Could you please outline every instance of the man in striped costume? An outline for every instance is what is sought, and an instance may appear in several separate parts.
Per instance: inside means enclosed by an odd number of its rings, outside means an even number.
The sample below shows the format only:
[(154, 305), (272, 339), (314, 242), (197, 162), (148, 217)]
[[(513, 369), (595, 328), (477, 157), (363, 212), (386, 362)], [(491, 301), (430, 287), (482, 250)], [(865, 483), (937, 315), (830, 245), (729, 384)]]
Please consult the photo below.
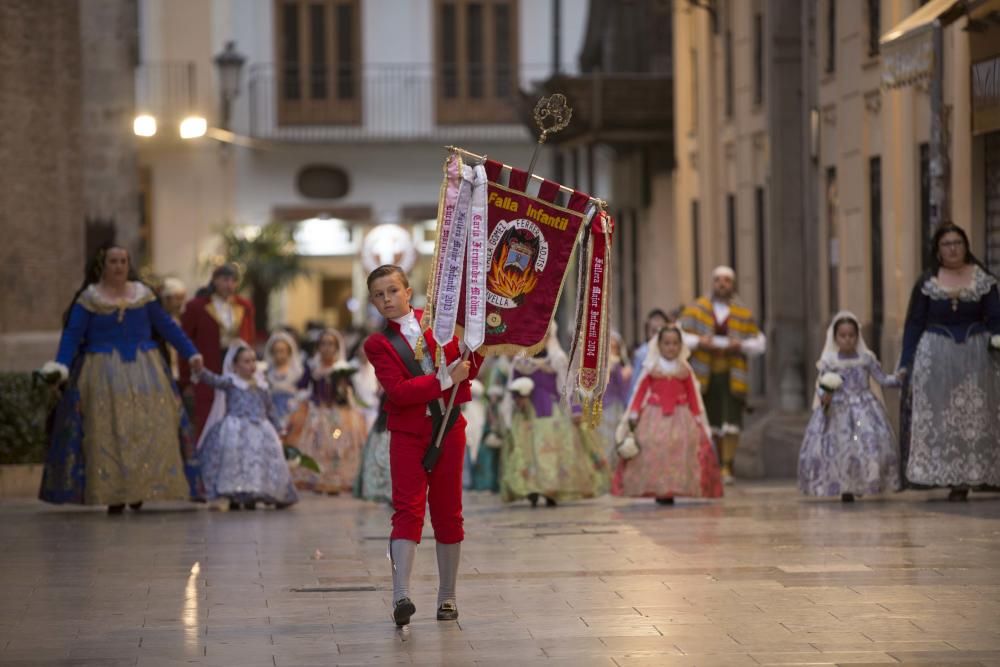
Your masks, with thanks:
[(732, 466), (739, 440), (743, 412), (748, 391), (748, 376), (747, 357), (764, 354), (767, 340), (754, 321), (752, 313), (736, 296), (734, 270), (721, 265), (713, 271), (713, 289), (711, 297), (701, 297), (683, 311), (680, 323), (685, 332), (685, 342), (692, 352), (690, 363), (700, 383), (709, 422), (716, 442), (725, 483), (732, 483)]

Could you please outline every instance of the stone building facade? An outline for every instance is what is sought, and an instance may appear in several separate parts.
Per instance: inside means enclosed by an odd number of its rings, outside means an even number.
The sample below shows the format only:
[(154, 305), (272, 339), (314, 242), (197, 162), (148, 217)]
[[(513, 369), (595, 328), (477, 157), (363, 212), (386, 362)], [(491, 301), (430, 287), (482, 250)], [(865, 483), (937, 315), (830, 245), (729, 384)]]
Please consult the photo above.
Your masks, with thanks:
[(139, 250), (137, 170), (131, 132), (135, 27), (135, 4), (129, 0), (9, 0), (0, 4), (0, 236), (0, 282), (4, 287), (0, 303), (0, 370), (30, 370), (54, 355), (62, 314), (81, 280), (88, 244), (88, 219), (92, 221), (89, 243), (93, 245), (112, 233), (135, 252)]

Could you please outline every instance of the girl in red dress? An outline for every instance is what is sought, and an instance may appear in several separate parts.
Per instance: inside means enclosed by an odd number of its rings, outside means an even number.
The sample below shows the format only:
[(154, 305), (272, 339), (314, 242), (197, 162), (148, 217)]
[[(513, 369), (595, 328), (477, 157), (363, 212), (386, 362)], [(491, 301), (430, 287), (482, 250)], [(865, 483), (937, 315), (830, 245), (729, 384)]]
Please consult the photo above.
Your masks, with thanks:
[(650, 342), (648, 355), (645, 360), (623, 424), (631, 429), (638, 447), (638, 453), (619, 461), (612, 484), (612, 493), (619, 496), (638, 497), (655, 497), (660, 504), (671, 504), (676, 496), (717, 498), (722, 496), (722, 486), (718, 462), (711, 442), (698, 385), (688, 364), (681, 329), (675, 325), (668, 325)]

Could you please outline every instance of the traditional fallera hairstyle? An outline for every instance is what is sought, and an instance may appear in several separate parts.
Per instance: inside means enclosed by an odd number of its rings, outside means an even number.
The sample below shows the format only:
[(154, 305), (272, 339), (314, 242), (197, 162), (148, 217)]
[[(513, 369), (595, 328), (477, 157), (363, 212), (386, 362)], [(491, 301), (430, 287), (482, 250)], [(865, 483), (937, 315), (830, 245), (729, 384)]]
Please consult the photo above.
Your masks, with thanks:
[(289, 371), (292, 377), (296, 380), (300, 378), (303, 372), (303, 366), (299, 349), (297, 342), (294, 337), (289, 332), (282, 330), (277, 330), (270, 336), (265, 345), (264, 352), (264, 358), (268, 365), (267, 376), (271, 377), (273, 371), (276, 370), (273, 361), (273, 352), (274, 346), (278, 343), (285, 343), (289, 348), (290, 353), (289, 362)]
[(949, 233), (959, 234), (964, 244), (966, 253), (965, 258), (965, 264), (974, 264), (987, 273), (991, 273), (981, 261), (973, 254), (968, 236), (964, 229), (950, 220), (941, 223), (936, 229), (932, 237), (928, 250), (928, 276), (936, 275), (941, 266), (939, 255), (939, 243), (944, 236)]
[[(315, 378), (329, 373), (330, 371), (349, 366), (346, 357), (346, 347), (344, 338), (340, 332), (332, 328), (326, 328), (320, 332), (316, 338), (316, 345), (315, 350), (308, 363), (308, 368)], [(332, 366), (328, 367), (324, 367), (319, 347), (322, 340), (327, 337), (332, 337), (338, 342), (338, 349), (336, 357)]]
[[(864, 340), (861, 323), (855, 314), (850, 311), (842, 310), (834, 315), (827, 330), (824, 347), (819, 360), (815, 363), (817, 370), (821, 370), (824, 365), (838, 367), (864, 365), (869, 363), (869, 359), (877, 359)], [(844, 360), (839, 358), (839, 349), (836, 342), (836, 331), (841, 324), (851, 322), (856, 328), (858, 338), (856, 346), (857, 358)], [(871, 379), (869, 383), (872, 392), (880, 402), (884, 403), (883, 393), (879, 384)], [(819, 397), (818, 392), (814, 395), (813, 407), (819, 406)], [(817, 377), (817, 388), (819, 381)]]
[(128, 281), (141, 282), (132, 262), (131, 254), (126, 247), (110, 241), (101, 245), (86, 263), (83, 282), (74, 295), (63, 315), (63, 326), (68, 325), (70, 311), (82, 293), (91, 285), (99, 282), (103, 274), (107, 254), (110, 249), (120, 249), (125, 250), (129, 260)]
[[(222, 376), (232, 381), (234, 385), (242, 389), (248, 389), (254, 386), (266, 392), (268, 388), (266, 381), (260, 371), (256, 371), (251, 381), (246, 381), (235, 372), (235, 364), (240, 353), (245, 350), (250, 351), (256, 360), (256, 355), (252, 347), (241, 338), (232, 343), (228, 349), (223, 363)], [(225, 418), (227, 409), (226, 402), (226, 393), (219, 388), (215, 388), (213, 404), (198, 441), (196, 449), (200, 449), (207, 435), (213, 426)]]
[[(657, 370), (665, 370), (663, 366), (668, 366), (668, 370), (676, 370), (685, 369), (694, 386), (694, 393), (701, 413), (697, 418), (699, 425), (711, 441), (711, 429), (709, 425), (699, 383), (695, 374), (688, 361), (691, 353), (684, 341), (684, 331), (678, 323), (670, 323), (658, 331), (648, 342), (648, 353), (639, 369), (634, 388), (628, 398), (625, 411), (619, 424), (616, 440), (626, 428), (631, 405), (645, 377)], [(659, 344), (663, 336), (671, 332), (676, 333), (679, 338), (681, 347), (679, 357), (671, 362), (662, 358), (659, 349)]]

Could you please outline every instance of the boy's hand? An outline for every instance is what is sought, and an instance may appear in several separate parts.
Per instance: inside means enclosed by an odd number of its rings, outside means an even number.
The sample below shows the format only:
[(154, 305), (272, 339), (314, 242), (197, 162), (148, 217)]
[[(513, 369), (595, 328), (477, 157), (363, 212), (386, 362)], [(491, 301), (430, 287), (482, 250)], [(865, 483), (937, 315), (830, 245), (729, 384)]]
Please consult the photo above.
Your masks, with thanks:
[(471, 370), (471, 362), (467, 360), (459, 363), (451, 370), (449, 374), (453, 383), (456, 385), (464, 381), (469, 377)]

